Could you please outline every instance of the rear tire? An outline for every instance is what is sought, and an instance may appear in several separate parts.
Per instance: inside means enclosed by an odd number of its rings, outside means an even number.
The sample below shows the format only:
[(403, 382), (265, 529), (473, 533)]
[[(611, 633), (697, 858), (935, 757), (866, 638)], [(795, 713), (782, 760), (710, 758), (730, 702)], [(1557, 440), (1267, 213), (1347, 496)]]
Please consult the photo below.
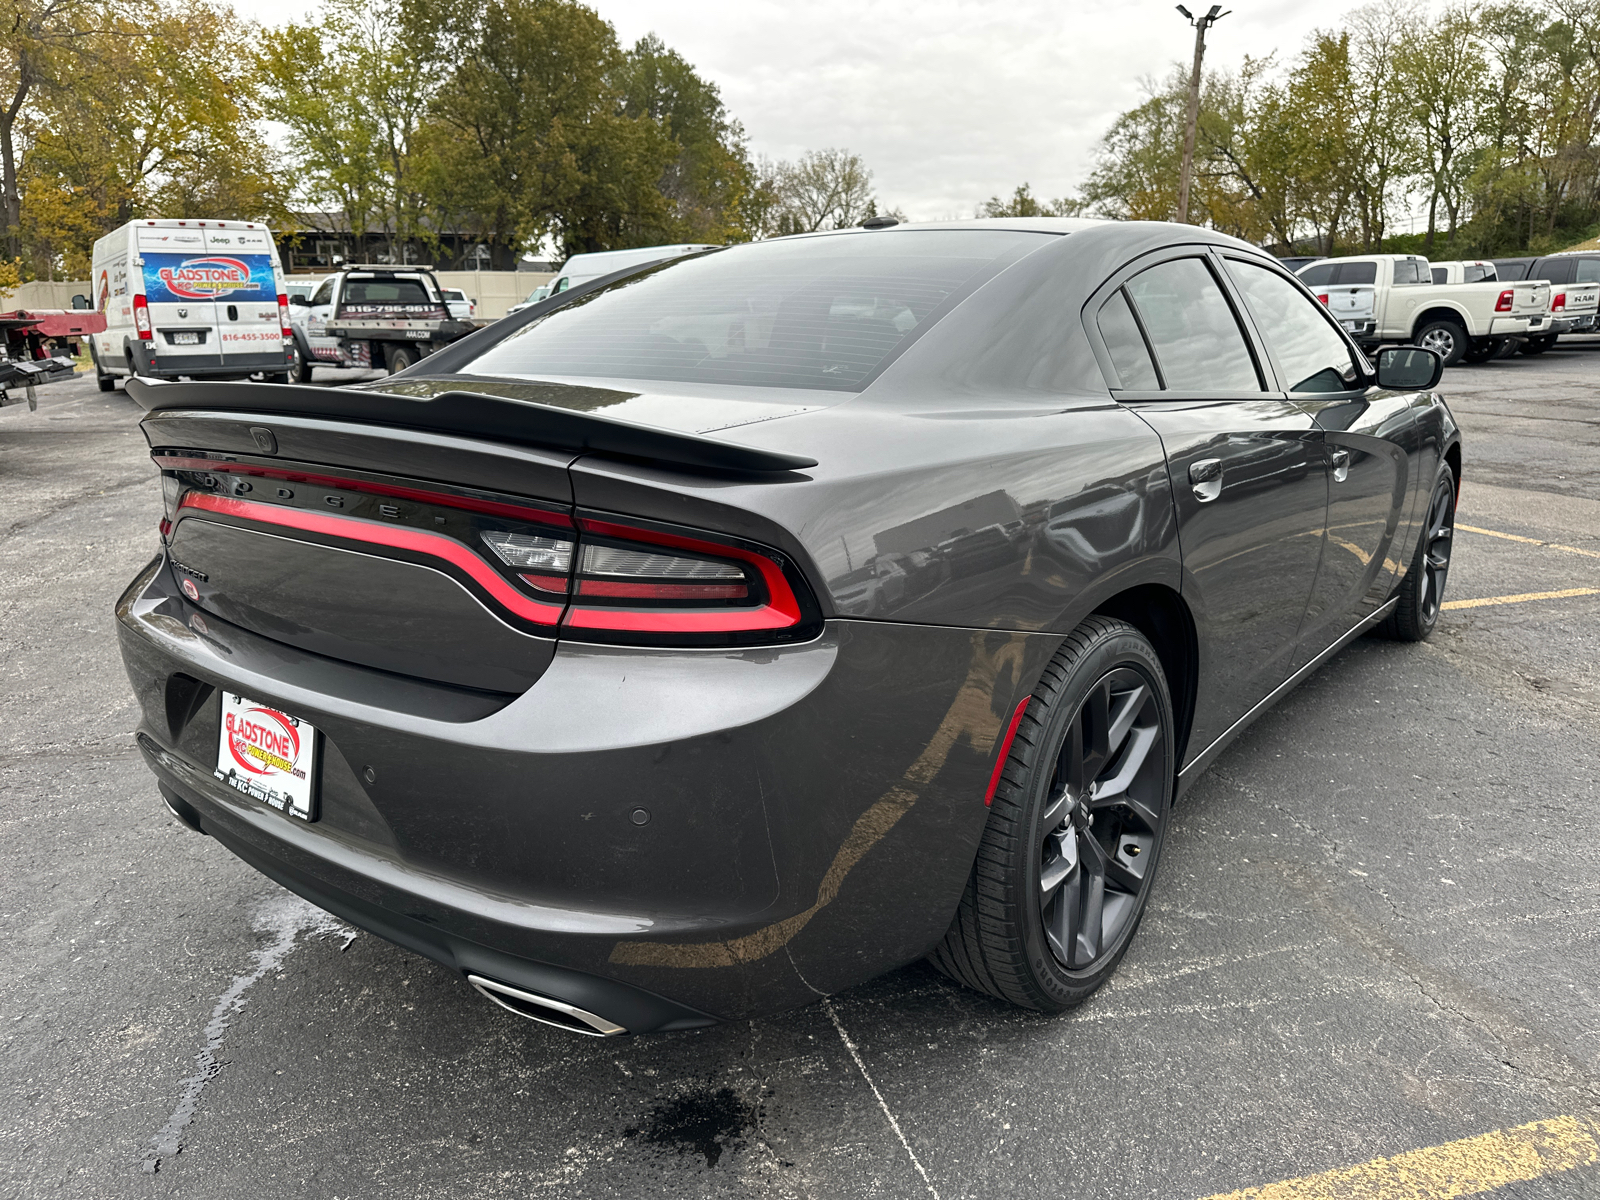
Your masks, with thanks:
[(1426, 639), (1436, 627), (1447, 581), (1453, 538), (1456, 492), (1454, 475), (1447, 467), (1437, 480), (1427, 511), (1427, 520), (1410, 568), (1399, 590), (1399, 602), (1394, 610), (1377, 628), (1379, 635), (1396, 640), (1417, 642)]
[(966, 986), (1026, 1008), (1055, 1013), (1082, 1003), (1113, 973), (1142, 919), (1168, 824), (1175, 770), (1172, 706), (1164, 672), (1152, 646), (1133, 625), (1093, 616), (1078, 626), (1047, 666), (1017, 729), (967, 885), (948, 933), (929, 958), (937, 969)]
[(387, 368), (390, 374), (396, 374), (413, 365), (418, 359), (414, 350), (410, 346), (390, 344), (385, 351), (385, 360)]
[(1555, 346), (1559, 335), (1551, 334), (1525, 342), (1520, 349), (1521, 354), (1529, 356), (1536, 356), (1544, 353)]
[(1480, 339), (1473, 341), (1462, 357), (1462, 361), (1468, 364), (1478, 364), (1488, 361), (1496, 356), (1503, 348), (1502, 342), (1498, 339)]
[(290, 349), (291, 359), (289, 370), (287, 374), (287, 381), (299, 384), (306, 384), (312, 382), (313, 367), (298, 339), (291, 339), (291, 345)]
[(1468, 353), (1469, 344), (1465, 329), (1458, 322), (1448, 319), (1438, 319), (1425, 323), (1414, 332), (1413, 344), (1435, 351), (1440, 355), (1446, 367), (1458, 365)]
[(108, 393), (114, 391), (117, 378), (105, 372), (100, 363), (93, 341), (91, 340), (89, 344), (91, 359), (94, 365), (98, 390), (103, 393)]

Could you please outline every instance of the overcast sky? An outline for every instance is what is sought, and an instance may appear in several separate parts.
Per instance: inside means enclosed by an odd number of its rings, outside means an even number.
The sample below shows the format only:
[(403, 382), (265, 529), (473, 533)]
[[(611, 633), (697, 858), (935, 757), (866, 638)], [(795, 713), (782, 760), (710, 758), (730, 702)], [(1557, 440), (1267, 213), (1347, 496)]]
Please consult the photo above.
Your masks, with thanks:
[[(652, 30), (720, 87), (726, 104), (746, 128), (752, 153), (789, 159), (808, 149), (843, 146), (864, 156), (880, 200), (918, 220), (972, 215), (977, 202), (1027, 181), (1042, 199), (1070, 194), (1088, 174), (1095, 144), (1116, 115), (1141, 100), (1140, 81), (1192, 56), (1193, 30), (1167, 0), (1098, 5), (1056, 0), (920, 0), (916, 4), (866, 0), (594, 0), (593, 6), (614, 25), (625, 46)], [(1210, 32), (1207, 65), (1237, 65), (1246, 53), (1292, 58), (1313, 28), (1337, 24), (1345, 7), (1281, 0), (1245, 0)], [(302, 18), (317, 6), (307, 0), (234, 0), (240, 14), (268, 23)]]

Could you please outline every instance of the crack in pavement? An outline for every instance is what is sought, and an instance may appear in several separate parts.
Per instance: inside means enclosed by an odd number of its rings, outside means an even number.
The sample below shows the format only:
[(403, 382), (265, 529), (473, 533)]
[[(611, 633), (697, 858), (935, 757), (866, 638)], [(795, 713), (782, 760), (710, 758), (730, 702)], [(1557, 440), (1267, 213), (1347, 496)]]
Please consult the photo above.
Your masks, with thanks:
[(218, 1056), (233, 1016), (244, 1008), (246, 991), (269, 973), (279, 969), (302, 933), (312, 936), (346, 934), (346, 948), (357, 934), (339, 920), (296, 896), (285, 893), (270, 897), (256, 908), (253, 926), (258, 932), (274, 935), (270, 945), (253, 953), (254, 968), (236, 976), (218, 998), (205, 1029), (205, 1044), (195, 1057), (195, 1073), (182, 1081), (183, 1092), (167, 1123), (154, 1136), (141, 1164), (144, 1173), (157, 1173), (164, 1158), (175, 1156), (183, 1149), (183, 1134), (196, 1114), (203, 1091), (225, 1064)]
[(74, 493), (49, 507), (38, 511), (25, 518), (13, 522), (0, 532), (0, 544), (5, 543), (23, 531), (37, 525), (85, 500), (96, 498), (137, 485), (153, 485), (157, 478), (148, 472), (141, 472), (138, 476), (130, 475), (103, 483), (92, 489), (87, 489)]

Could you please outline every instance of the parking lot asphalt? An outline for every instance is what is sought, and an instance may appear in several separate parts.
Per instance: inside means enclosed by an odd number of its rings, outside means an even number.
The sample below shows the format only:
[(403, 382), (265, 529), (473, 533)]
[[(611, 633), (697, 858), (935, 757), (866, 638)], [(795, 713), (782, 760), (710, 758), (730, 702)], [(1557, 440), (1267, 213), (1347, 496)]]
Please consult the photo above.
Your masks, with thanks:
[(1015, 1011), (960, 989), (920, 964), (782, 1017), (646, 1039), (579, 1039), (494, 1009), (444, 969), (322, 915), (168, 817), (131, 741), (136, 715), (112, 635), (113, 598), (155, 549), (161, 497), (130, 400), (81, 380), (40, 390), (40, 410), (0, 409), (0, 1166), (0, 1195), (20, 1197), (1067, 1197), (1080, 1200), (1600, 1196), (1600, 338), (1530, 357), (1449, 370), (1442, 386), (1465, 432), (1465, 480), (1446, 612), (1428, 644), (1358, 640), (1240, 738), (1178, 806), (1148, 918), (1115, 979), (1079, 1011), (1053, 1019)]

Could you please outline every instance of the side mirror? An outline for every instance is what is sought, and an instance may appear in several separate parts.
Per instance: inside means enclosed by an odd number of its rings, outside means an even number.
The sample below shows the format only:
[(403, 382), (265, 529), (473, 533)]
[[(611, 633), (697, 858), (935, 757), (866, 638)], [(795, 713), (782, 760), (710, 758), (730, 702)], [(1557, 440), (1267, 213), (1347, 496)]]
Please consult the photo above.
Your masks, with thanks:
[(1433, 389), (1442, 377), (1444, 365), (1442, 357), (1434, 351), (1416, 346), (1387, 347), (1378, 351), (1376, 359), (1376, 381), (1379, 388), (1398, 391), (1415, 391)]
[(310, 306), (311, 302), (309, 298), (300, 294), (294, 294), (289, 297), (289, 302), (291, 306)]

